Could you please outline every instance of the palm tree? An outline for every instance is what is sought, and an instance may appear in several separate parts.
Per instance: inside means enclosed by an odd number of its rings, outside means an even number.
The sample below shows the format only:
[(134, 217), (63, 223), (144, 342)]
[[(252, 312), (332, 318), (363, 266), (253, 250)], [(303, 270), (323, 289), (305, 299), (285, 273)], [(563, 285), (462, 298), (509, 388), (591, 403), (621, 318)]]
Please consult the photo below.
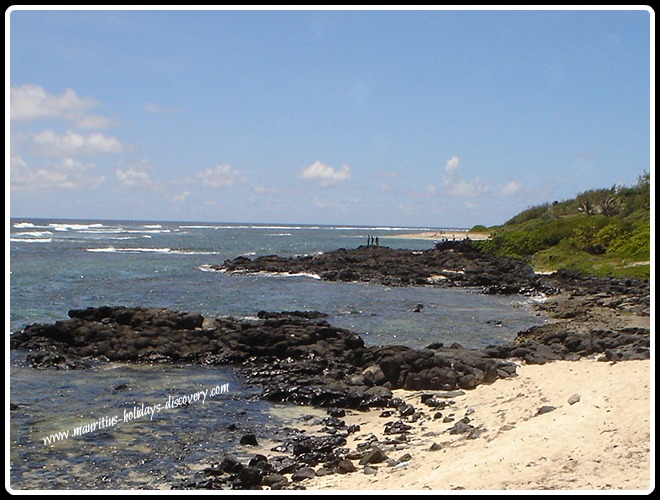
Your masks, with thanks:
[(621, 203), (620, 199), (614, 196), (609, 196), (597, 203), (597, 208), (600, 213), (606, 216), (611, 216), (615, 215), (619, 212), (621, 207)]
[(595, 209), (593, 203), (589, 200), (585, 200), (580, 203), (578, 207), (578, 211), (586, 214), (587, 215), (592, 215), (595, 213)]

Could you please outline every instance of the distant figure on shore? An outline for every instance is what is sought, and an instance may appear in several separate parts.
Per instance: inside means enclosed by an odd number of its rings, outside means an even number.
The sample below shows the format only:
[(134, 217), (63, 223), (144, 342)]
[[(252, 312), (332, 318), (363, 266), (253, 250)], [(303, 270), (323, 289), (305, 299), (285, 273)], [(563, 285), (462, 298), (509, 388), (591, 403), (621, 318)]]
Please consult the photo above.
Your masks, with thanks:
[(379, 246), (379, 238), (377, 237), (375, 237), (375, 245), (378, 246)]

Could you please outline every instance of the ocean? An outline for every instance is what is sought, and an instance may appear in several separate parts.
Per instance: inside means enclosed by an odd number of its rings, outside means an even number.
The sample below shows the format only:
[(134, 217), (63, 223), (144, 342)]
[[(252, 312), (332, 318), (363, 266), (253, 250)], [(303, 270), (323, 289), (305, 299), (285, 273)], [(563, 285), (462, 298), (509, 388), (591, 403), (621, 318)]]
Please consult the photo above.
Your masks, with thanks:
[[(211, 270), (210, 266), (238, 256), (281, 255), (309, 255), (366, 244), (368, 236), (378, 237), (381, 246), (419, 250), (432, 248), (432, 241), (397, 238), (401, 234), (454, 228), (370, 227), (281, 224), (248, 224), (184, 222), (11, 219), (9, 228), (10, 268), (10, 333), (31, 324), (67, 319), (68, 310), (105, 305), (164, 307), (211, 316), (255, 317), (259, 311), (316, 310), (327, 313), (329, 323), (358, 332), (368, 345), (399, 344), (420, 348), (434, 342), (456, 343), (475, 348), (511, 341), (517, 332), (544, 322), (531, 308), (532, 298), (484, 295), (475, 290), (425, 287), (393, 288), (375, 284), (323, 282), (311, 275), (232, 275)], [(193, 471), (229, 455), (240, 457), (251, 452), (236, 444), (242, 432), (254, 432), (260, 441), (273, 440), (281, 428), (292, 425), (307, 410), (261, 402), (257, 389), (245, 387), (231, 370), (196, 366), (153, 366), (100, 364), (90, 371), (39, 371), (23, 365), (26, 352), (10, 352), (11, 433), (10, 437), (11, 485), (13, 489), (147, 489), (171, 487), (176, 478), (189, 478)], [(184, 395), (210, 391), (220, 386), (229, 389), (183, 407), (167, 408), (165, 402)], [(141, 414), (141, 408), (162, 406), (159, 413)], [(421, 314), (413, 311), (417, 304), (425, 305)]]

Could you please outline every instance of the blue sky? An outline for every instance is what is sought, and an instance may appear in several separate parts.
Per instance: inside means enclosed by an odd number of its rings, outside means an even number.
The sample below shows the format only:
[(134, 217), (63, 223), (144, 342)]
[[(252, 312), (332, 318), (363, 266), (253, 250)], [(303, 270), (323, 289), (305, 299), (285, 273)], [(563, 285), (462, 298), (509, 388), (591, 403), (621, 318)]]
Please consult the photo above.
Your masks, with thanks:
[(9, 175), (11, 217), (31, 217), (465, 227), (499, 224), (533, 204), (569, 198), (586, 189), (632, 184), (651, 166), (650, 45), (654, 13), (644, 10), (456, 11), (452, 10), (338, 11), (175, 10), (171, 11), (16, 10), (5, 13), (10, 37), (6, 99), (10, 102)]

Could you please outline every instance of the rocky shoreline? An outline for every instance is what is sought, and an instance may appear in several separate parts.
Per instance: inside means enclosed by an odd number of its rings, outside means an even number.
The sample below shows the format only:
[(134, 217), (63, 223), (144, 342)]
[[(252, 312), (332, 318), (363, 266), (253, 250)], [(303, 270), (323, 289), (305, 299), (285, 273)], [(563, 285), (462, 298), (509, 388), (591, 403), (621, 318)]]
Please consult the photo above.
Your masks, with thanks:
[[(319, 256), (288, 259), (272, 256), (252, 260), (240, 258), (225, 262), (221, 268), (229, 272), (313, 272), (328, 280), (366, 281), (390, 285), (481, 286), (485, 293), (546, 293), (550, 297), (537, 307), (553, 321), (520, 333), (513, 343), (474, 350), (455, 345), (432, 344), (421, 350), (396, 345), (367, 347), (357, 333), (330, 325), (321, 311), (259, 312), (258, 319), (205, 318), (199, 314), (152, 308), (103, 307), (69, 311), (70, 319), (49, 324), (35, 324), (11, 335), (10, 348), (29, 351), (25, 362), (38, 369), (87, 369), (96, 362), (113, 361), (136, 363), (189, 363), (234, 367), (248, 384), (262, 388), (261, 398), (271, 401), (304, 404), (326, 409), (328, 416), (320, 420), (321, 434), (292, 435), (276, 448), (279, 458), (258, 454), (246, 465), (229, 457), (212, 465), (197, 477), (174, 487), (219, 489), (230, 488), (300, 488), (304, 479), (332, 473), (343, 474), (385, 463), (393, 468), (407, 461), (404, 453), (399, 457), (392, 456), (393, 450), (404, 448), (411, 425), (420, 420), (437, 420), (450, 425), (446, 432), (476, 439), (480, 434), (467, 415), (447, 414), (455, 398), (477, 386), (516, 376), (518, 363), (534, 364), (596, 356), (603, 361), (637, 360), (650, 358), (650, 288), (647, 282), (585, 277), (567, 271), (539, 277), (521, 262), (475, 254), (469, 242), (450, 242), (425, 252), (391, 250), (384, 247), (361, 247), (355, 250), (340, 250)], [(357, 448), (346, 448), (347, 438), (360, 430), (342, 420), (346, 412), (371, 410), (392, 418), (385, 427), (386, 442), (366, 438)], [(395, 395), (400, 390), (421, 392), (416, 406)], [(245, 435), (245, 445), (252, 440)]]
[(504, 294), (555, 293), (553, 289), (546, 289), (542, 281), (529, 266), (520, 261), (511, 258), (490, 256), (475, 249), (470, 240), (438, 242), (433, 249), (416, 251), (392, 249), (384, 246), (361, 246), (355, 249), (340, 249), (318, 255), (308, 255), (289, 258), (271, 255), (254, 258), (240, 257), (226, 261), (221, 265), (210, 266), (213, 270), (231, 273), (268, 273), (313, 274), (326, 281), (367, 282), (391, 286), (414, 286), (429, 285), (447, 287), (481, 287), (485, 293)]

